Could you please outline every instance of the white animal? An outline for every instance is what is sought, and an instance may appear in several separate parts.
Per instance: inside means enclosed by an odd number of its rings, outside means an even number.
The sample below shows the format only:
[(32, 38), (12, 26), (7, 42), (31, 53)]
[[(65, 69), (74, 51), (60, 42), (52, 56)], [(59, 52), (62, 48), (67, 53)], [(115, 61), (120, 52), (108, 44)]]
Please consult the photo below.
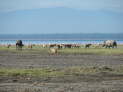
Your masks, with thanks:
[(50, 48), (50, 53), (53, 54), (57, 54), (58, 53), (58, 49), (56, 48)]

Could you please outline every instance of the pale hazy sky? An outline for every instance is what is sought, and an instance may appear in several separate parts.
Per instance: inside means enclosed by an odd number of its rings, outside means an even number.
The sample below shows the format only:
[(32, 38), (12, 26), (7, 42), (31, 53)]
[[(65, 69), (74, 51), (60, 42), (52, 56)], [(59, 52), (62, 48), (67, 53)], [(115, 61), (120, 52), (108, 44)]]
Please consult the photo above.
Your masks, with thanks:
[(55, 33), (123, 33), (123, 0), (0, 0), (0, 34), (30, 34)]

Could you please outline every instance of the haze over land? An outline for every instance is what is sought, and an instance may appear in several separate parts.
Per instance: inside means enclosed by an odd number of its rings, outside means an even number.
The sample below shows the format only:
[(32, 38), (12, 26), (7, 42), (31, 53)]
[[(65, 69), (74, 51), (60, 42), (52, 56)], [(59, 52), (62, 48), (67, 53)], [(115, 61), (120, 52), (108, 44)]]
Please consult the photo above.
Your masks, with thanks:
[(13, 0), (0, 0), (0, 34), (38, 34), (57, 33), (123, 33), (123, 0), (74, 0), (19, 0), (21, 1)]

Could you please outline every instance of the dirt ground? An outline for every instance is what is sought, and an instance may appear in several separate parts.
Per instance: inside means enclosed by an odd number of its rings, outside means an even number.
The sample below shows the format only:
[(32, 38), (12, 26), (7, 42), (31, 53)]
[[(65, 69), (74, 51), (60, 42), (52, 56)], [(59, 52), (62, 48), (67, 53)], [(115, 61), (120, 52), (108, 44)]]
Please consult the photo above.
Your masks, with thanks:
[[(102, 72), (102, 73), (88, 75), (70, 76), (58, 77), (60, 78), (52, 77), (53, 78), (47, 77), (42, 78), (38, 77), (30, 77), (32, 78), (28, 80), (26, 77), (18, 76), (14, 77), (10, 76), (0, 76), (0, 92), (123, 92), (123, 75), (116, 75), (105, 73)], [(83, 67), (90, 66), (109, 66), (116, 67), (122, 65), (123, 65), (123, 55), (104, 55), (84, 54), (65, 54), (53, 55), (37, 53), (19, 53), (7, 51), (0, 51), (0, 68), (19, 68), (21, 69), (38, 68), (53, 67), (58, 68), (62, 68), (74, 66), (85, 66)]]

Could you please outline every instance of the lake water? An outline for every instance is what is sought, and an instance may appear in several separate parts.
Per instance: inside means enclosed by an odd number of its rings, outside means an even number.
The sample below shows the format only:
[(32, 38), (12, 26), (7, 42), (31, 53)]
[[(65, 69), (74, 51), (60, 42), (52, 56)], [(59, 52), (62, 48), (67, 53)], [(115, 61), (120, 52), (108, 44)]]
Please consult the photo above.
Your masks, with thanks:
[(93, 43), (91, 44), (103, 43), (103, 41), (108, 40), (116, 40), (118, 44), (123, 44), (123, 34), (38, 34), (32, 35), (34, 34), (26, 35), (27, 34), (23, 35), (19, 34), (17, 35), (11, 34), (13, 35), (0, 35), (0, 44), (15, 44), (16, 42), (16, 40), (22, 40), (24, 44), (51, 44), (55, 43), (60, 44), (58, 43), (69, 44), (80, 44)]

